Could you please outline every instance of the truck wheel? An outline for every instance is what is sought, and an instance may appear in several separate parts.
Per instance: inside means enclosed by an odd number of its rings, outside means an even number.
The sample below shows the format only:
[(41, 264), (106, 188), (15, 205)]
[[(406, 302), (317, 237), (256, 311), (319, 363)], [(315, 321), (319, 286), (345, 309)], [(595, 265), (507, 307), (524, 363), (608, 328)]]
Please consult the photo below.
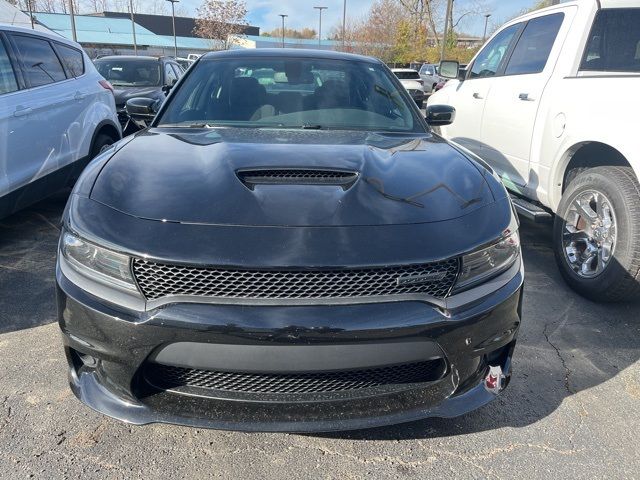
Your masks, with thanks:
[(564, 278), (575, 291), (591, 300), (603, 302), (628, 301), (640, 299), (640, 187), (631, 167), (596, 167), (581, 172), (571, 181), (563, 195), (555, 217), (553, 238), (555, 257)]

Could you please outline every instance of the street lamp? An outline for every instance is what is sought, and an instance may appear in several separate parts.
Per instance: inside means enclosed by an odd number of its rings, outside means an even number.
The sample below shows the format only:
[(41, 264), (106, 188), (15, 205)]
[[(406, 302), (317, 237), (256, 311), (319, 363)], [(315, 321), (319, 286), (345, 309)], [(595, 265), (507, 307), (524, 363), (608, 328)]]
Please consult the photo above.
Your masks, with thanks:
[(177, 50), (177, 41), (175, 25), (175, 10), (174, 5), (175, 3), (179, 3), (179, 0), (165, 0), (171, 3), (172, 7), (172, 23), (173, 27), (174, 47), (174, 57), (176, 58), (178, 57)]
[(279, 14), (279, 15), (282, 19), (282, 48), (285, 48), (285, 18), (289, 16), (285, 14)]
[(133, 4), (133, 0), (130, 0), (130, 12), (132, 27), (133, 39), (134, 53), (137, 57), (137, 46), (135, 28), (134, 15)]
[(319, 12), (319, 23), (318, 42), (319, 47), (321, 45), (321, 41), (322, 21), (322, 11), (326, 9), (328, 9), (328, 7), (324, 6), (314, 6), (313, 8), (318, 10)]
[(342, 30), (342, 44), (343, 50), (344, 50), (346, 42), (346, 16), (347, 4), (347, 0), (343, 0), (343, 9)]
[(491, 17), (491, 14), (485, 14), (485, 21), (483, 39), (483, 44), (486, 38), (487, 29), (488, 21), (489, 17)]
[(75, 42), (77, 42), (77, 35), (76, 31), (75, 18), (73, 0), (69, 0), (70, 17), (72, 32), (72, 37)]

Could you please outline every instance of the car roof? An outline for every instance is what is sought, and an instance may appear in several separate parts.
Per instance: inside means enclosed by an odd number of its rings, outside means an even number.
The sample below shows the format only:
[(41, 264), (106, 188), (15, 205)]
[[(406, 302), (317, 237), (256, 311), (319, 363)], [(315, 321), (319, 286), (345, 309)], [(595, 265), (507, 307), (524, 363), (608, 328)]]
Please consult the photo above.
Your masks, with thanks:
[(109, 56), (105, 56), (101, 57), (96, 60), (137, 60), (156, 61), (160, 61), (164, 59), (160, 57), (146, 56), (122, 55), (111, 55)]
[(78, 43), (68, 39), (56, 33), (50, 33), (45, 31), (32, 29), (8, 24), (4, 23), (0, 23), (0, 31), (10, 32), (21, 33), (44, 38), (68, 45), (73, 47), (77, 49), (83, 49)]
[(334, 51), (308, 49), (286, 48), (263, 48), (259, 49), (239, 49), (211, 52), (207, 53), (200, 57), (200, 61), (208, 61), (223, 58), (251, 58), (270, 57), (293, 58), (308, 58), (338, 60), (357, 61), (381, 64), (381, 61), (372, 57)]

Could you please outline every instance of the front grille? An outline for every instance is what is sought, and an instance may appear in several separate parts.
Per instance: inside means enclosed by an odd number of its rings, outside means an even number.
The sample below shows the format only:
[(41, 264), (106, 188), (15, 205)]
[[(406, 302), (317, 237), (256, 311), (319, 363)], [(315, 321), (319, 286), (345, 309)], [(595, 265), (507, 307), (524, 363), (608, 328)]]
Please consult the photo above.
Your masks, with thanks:
[(229, 392), (261, 394), (300, 394), (340, 392), (379, 387), (389, 387), (436, 381), (441, 378), (445, 370), (445, 363), (443, 359), (438, 359), (413, 363), (359, 370), (305, 373), (277, 374), (266, 374), (235, 372), (227, 372), (186, 368), (152, 363), (148, 363), (145, 368), (145, 376), (149, 384), (161, 389), (176, 389), (182, 387), (188, 387)]
[(448, 294), (456, 279), (459, 268), (458, 259), (451, 259), (427, 264), (380, 268), (320, 270), (244, 270), (209, 267), (197, 267), (162, 264), (140, 259), (133, 259), (133, 270), (136, 280), (146, 298), (151, 300), (174, 295), (211, 297), (235, 299), (315, 299), (369, 297), (420, 293), (441, 299)]

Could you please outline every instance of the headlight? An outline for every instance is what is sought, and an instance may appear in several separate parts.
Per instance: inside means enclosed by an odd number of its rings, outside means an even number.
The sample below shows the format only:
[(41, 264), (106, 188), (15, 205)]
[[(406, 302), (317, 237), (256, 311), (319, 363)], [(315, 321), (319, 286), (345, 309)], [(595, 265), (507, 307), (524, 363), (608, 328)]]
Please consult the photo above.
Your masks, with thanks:
[(72, 267), (80, 273), (98, 282), (130, 290), (138, 291), (131, 272), (130, 260), (128, 256), (115, 252), (88, 242), (83, 239), (66, 231), (62, 236), (61, 251), (65, 258)]
[(486, 248), (463, 256), (462, 261), (462, 268), (456, 284), (453, 293), (469, 288), (470, 286), (478, 284), (507, 270), (519, 258), (520, 252), (520, 240), (517, 230), (512, 232), (507, 231), (499, 241)]

